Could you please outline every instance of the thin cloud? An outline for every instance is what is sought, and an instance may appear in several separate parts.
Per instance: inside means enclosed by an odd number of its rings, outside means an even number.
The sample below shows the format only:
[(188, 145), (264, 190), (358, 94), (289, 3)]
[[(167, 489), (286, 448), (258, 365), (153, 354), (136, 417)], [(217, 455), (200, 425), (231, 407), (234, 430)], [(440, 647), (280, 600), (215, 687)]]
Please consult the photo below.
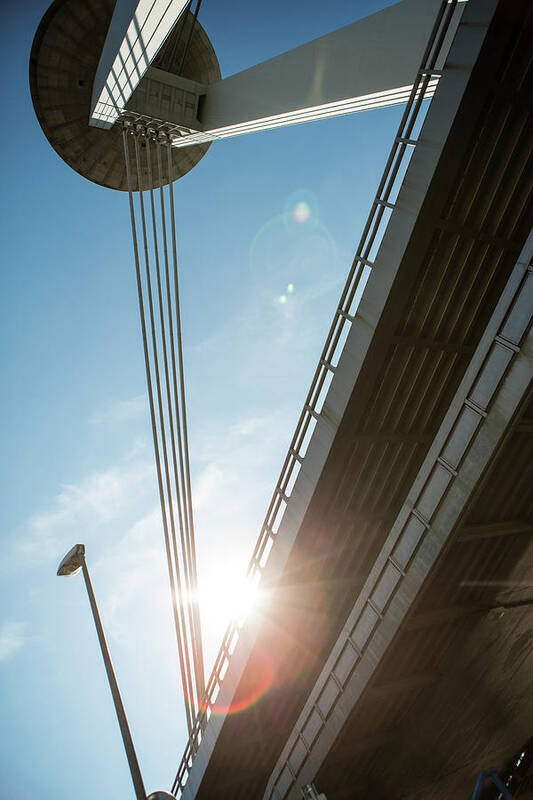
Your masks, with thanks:
[(25, 643), (25, 624), (20, 622), (12, 621), (6, 621), (0, 628), (0, 662), (4, 662), (13, 656)]
[[(106, 614), (106, 621), (113, 638), (127, 638), (132, 631), (132, 620), (138, 620), (138, 613), (132, 614), (132, 609), (140, 602), (145, 615), (148, 606), (159, 606), (162, 595), (166, 602), (169, 597), (163, 533), (160, 508), (152, 508), (128, 528), (125, 534), (104, 548), (92, 566), (95, 574), (99, 576), (101, 585), (107, 587), (102, 603)], [(134, 622), (133, 630), (138, 623)]]
[[(207, 667), (212, 663), (229, 619), (224, 618), (217, 598), (225, 589), (243, 578), (276, 477), (272, 472), (272, 460), (281, 462), (281, 453), (288, 434), (279, 413), (240, 419), (211, 434), (204, 432), (197, 443), (193, 487), (202, 621)], [(160, 509), (152, 504), (127, 524), (119, 519), (121, 533), (109, 538), (91, 564), (108, 632), (113, 639), (125, 642), (136, 641), (141, 629), (158, 624), (158, 647), (171, 659), (176, 656), (163, 532)]]
[(147, 412), (147, 402), (145, 393), (125, 400), (116, 401), (107, 407), (96, 412), (90, 417), (90, 423), (94, 425), (103, 425), (114, 424), (133, 420), (138, 418)]
[(124, 461), (100, 471), (95, 471), (78, 482), (62, 486), (48, 508), (32, 516), (26, 524), (27, 535), (18, 541), (16, 549), (26, 555), (38, 552), (42, 556), (56, 557), (64, 544), (70, 542), (74, 531), (79, 535), (93, 534), (98, 527), (105, 526), (138, 509), (151, 490), (154, 478), (154, 470), (153, 463), (144, 458)]
[(250, 436), (262, 430), (268, 430), (269, 423), (273, 422), (273, 415), (267, 416), (256, 416), (248, 418), (233, 424), (229, 430), (230, 434), (242, 437)]

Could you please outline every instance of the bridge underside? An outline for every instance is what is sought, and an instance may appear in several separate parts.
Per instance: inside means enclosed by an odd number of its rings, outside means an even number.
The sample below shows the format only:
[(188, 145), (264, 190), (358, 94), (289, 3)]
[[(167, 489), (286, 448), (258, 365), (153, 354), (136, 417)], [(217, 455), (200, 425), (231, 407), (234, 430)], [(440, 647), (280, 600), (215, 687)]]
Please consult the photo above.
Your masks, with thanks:
[(533, 700), (531, 689), (533, 661), (533, 397), (518, 413), (501, 451), (416, 602), (316, 777), (316, 783), (330, 800), (346, 800), (363, 794), (379, 800), (403, 797), (438, 800), (471, 796), (476, 774), (489, 766), (504, 767), (532, 736)]
[[(185, 795), (210, 800), (260, 798), (316, 682), (386, 540), (466, 372), (530, 232), (533, 219), (533, 127), (531, 117), (533, 12), (528, 2), (500, 0), (470, 75), (450, 119), (450, 110), (464, 64), (461, 36), (472, 34), (460, 29), (389, 223), (391, 239), (386, 236), (357, 315), (363, 327), (386, 294), (366, 352), (354, 377), (353, 389), (281, 578), (271, 589), (271, 600), (235, 691), (234, 699), (245, 698), (267, 673), (271, 687), (253, 707), (225, 719), (205, 763), (198, 757), (194, 790), (186, 788)], [(532, 733), (533, 701), (528, 683), (533, 669), (532, 571), (533, 567), (533, 404), (530, 400), (513, 419), (504, 445), (494, 457), (444, 551), (329, 752), (324, 751), (312, 776), (330, 800), (343, 800), (354, 796), (448, 798), (456, 792), (468, 796), (478, 769), (505, 762)], [(429, 157), (440, 147), (436, 166), (413, 219), (414, 200)], [(413, 225), (399, 262), (393, 266), (394, 238), (406, 223)], [(276, 789), (272, 797), (297, 796), (299, 776), (291, 773), (292, 788)], [(470, 0), (465, 14), (474, 15), (484, 2)], [(344, 349), (357, 348), (355, 325)], [(326, 401), (323, 415), (335, 418)]]

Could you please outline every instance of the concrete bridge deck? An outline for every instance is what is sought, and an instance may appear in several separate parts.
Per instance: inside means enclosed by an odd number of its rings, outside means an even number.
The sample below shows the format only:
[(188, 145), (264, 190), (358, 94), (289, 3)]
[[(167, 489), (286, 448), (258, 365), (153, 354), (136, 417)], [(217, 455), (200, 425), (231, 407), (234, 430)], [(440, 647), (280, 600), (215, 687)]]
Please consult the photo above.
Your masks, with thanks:
[[(261, 616), (244, 627), (219, 693), (221, 705), (238, 704), (268, 684), (260, 699), (241, 713), (211, 715), (182, 796), (226, 800), (299, 797), (300, 787), (313, 779), (330, 800), (359, 796), (444, 798), (471, 791), (477, 770), (506, 761), (531, 733), (532, 698), (526, 694), (532, 669), (533, 471), (533, 402), (530, 395), (533, 349), (528, 333), (531, 322), (533, 189), (532, 62), (533, 10), (521, 0), (469, 0), (406, 173), (385, 234), (264, 571), (269, 598)], [(466, 445), (444, 452), (453, 434)], [(509, 328), (512, 308), (521, 320)]]

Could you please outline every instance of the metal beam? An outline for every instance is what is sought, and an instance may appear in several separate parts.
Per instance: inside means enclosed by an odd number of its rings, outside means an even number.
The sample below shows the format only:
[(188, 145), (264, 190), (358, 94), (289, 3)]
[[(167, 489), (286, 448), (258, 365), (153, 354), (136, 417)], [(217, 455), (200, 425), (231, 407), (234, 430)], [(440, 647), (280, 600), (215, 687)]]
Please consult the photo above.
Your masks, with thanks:
[[(440, 0), (404, 0), (379, 12), (211, 85), (194, 99), (200, 109), (199, 120), (176, 119), (146, 104), (144, 98), (150, 95), (143, 78), (135, 95), (135, 108), (129, 103), (126, 109), (143, 118), (151, 117), (159, 124), (168, 123), (167, 130), (174, 147), (180, 148), (259, 131), (406, 103), (418, 74), (418, 67), (441, 4)], [(424, 90), (425, 98), (431, 98), (437, 86), (442, 66), (459, 22), (465, 0), (457, 0), (456, 12), (442, 44), (439, 61), (427, 76), (428, 84)], [(173, 76), (159, 71), (158, 81), (171, 84)], [(112, 99), (118, 109), (125, 110), (122, 97)], [(408, 140), (404, 144), (415, 145), (416, 140)]]
[(533, 535), (533, 525), (524, 520), (518, 519), (487, 523), (465, 526), (459, 529), (457, 541), (467, 541), (498, 537), (521, 535)]
[(466, 345), (461, 342), (448, 341), (433, 339), (428, 337), (424, 338), (419, 336), (399, 335), (392, 338), (392, 343), (396, 345), (411, 347), (419, 349), (423, 349), (434, 352), (455, 353), (459, 355), (472, 355), (474, 349), (471, 345)]
[(533, 604), (532, 599), (527, 598), (520, 600), (488, 605), (457, 605), (426, 612), (420, 612), (406, 620), (405, 631), (413, 632), (428, 629), (459, 620), (466, 617), (483, 616), (495, 618), (499, 618), (511, 612), (520, 610)]
[[(208, 88), (203, 105), (201, 120), (203, 131), (176, 139), (174, 146), (179, 147), (294, 124), (404, 103), (408, 98), (440, 4), (440, 0), (405, 0), (399, 3), (218, 82)], [(453, 37), (460, 15), (448, 35), (448, 47)], [(432, 95), (438, 81), (438, 75), (433, 75), (430, 91)]]
[[(135, 112), (170, 124), (174, 147), (182, 147), (257, 131), (405, 103), (409, 97), (421, 57), (433, 26), (440, 0), (404, 0), (379, 12), (211, 85), (205, 92), (200, 119), (177, 119), (162, 112), (155, 115), (149, 87), (136, 93)], [(109, 129), (124, 111), (137, 86), (141, 88), (148, 78), (143, 78), (155, 56), (186, 6), (186, 0), (118, 0), (95, 76), (89, 125)], [(437, 86), (441, 64), (437, 64), (429, 79), (426, 97), (431, 97)], [(441, 51), (444, 59), (459, 21), (458, 13)], [(160, 73), (157, 80), (167, 84)], [(198, 91), (193, 104), (198, 105)]]
[(515, 429), (516, 433), (524, 433), (529, 434), (533, 433), (533, 420), (529, 419), (522, 419)]
[(166, 38), (178, 20), (187, 4), (187, 0), (117, 0), (94, 80), (89, 125), (102, 128), (111, 128), (117, 119)]

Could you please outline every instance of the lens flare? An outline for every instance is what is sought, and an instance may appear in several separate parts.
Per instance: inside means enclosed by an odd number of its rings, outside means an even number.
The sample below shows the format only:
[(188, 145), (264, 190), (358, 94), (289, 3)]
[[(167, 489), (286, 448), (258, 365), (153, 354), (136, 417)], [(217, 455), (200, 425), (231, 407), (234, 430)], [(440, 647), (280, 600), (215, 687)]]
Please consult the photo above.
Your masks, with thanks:
[(266, 315), (277, 309), (276, 317), (284, 327), (283, 335), (288, 335), (291, 325), (295, 324), (304, 312), (305, 305), (307, 318), (322, 296), (333, 288), (337, 291), (337, 274), (342, 274), (342, 263), (340, 250), (328, 229), (320, 220), (320, 211), (316, 197), (308, 190), (301, 189), (290, 194), (283, 205), (283, 211), (267, 221), (256, 234), (251, 245), (249, 261), (255, 285), (260, 293), (258, 300)]
[[(234, 576), (229, 580), (219, 580), (214, 584), (204, 586), (199, 593), (200, 609), (205, 631), (215, 634), (214, 620), (219, 636), (231, 621), (235, 631), (228, 646), (228, 651), (231, 655), (238, 646), (239, 630), (247, 619), (266, 608), (267, 599), (264, 591), (260, 589), (258, 581), (249, 576)], [(257, 702), (271, 686), (274, 675), (274, 668), (268, 655), (263, 655), (258, 658), (253, 670), (240, 685), (239, 692), (229, 703), (220, 695), (210, 704), (201, 703), (200, 707), (216, 715), (236, 714), (244, 711)]]
[(302, 200), (296, 203), (293, 210), (293, 217), (297, 224), (302, 225), (306, 223), (310, 219), (311, 213), (311, 209), (308, 203)]
[(244, 685), (240, 690), (238, 696), (234, 698), (232, 702), (228, 704), (216, 701), (212, 704), (211, 709), (212, 714), (217, 715), (234, 715), (242, 712), (248, 709), (259, 701), (269, 689), (273, 682), (274, 676), (274, 668), (272, 662), (267, 658), (263, 658), (260, 662), (254, 666), (253, 674), (245, 679)]

